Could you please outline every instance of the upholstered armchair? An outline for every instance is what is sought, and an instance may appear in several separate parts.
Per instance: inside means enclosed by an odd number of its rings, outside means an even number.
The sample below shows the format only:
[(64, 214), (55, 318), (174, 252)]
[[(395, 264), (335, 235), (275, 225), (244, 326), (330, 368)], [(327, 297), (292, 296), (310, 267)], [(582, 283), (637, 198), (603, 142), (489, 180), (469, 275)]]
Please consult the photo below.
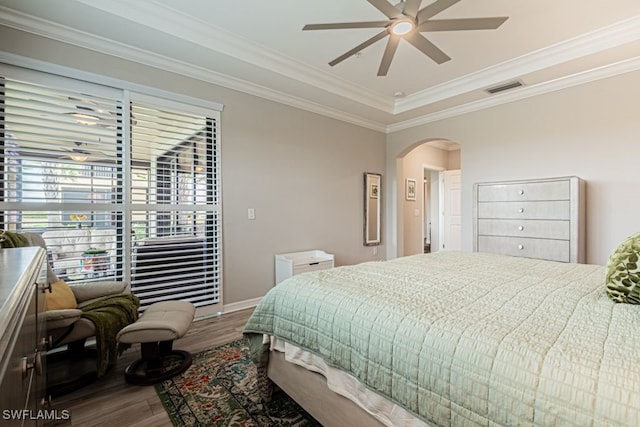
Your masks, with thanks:
[[(126, 282), (107, 281), (78, 284), (65, 284), (56, 275), (51, 266), (47, 262), (47, 279), (54, 295), (47, 296), (47, 307), (45, 313), (48, 335), (50, 339), (50, 350), (47, 356), (47, 363), (50, 365), (48, 383), (49, 393), (53, 395), (63, 394), (96, 379), (96, 359), (87, 358), (88, 353), (85, 347), (86, 339), (96, 336), (96, 327), (93, 321), (83, 316), (83, 307), (111, 296), (117, 295), (130, 294), (130, 285)], [(45, 240), (37, 233), (23, 233), (31, 246), (39, 246), (47, 250)], [(67, 367), (51, 366), (59, 361), (66, 362)], [(83, 373), (78, 376), (82, 363), (86, 365)]]

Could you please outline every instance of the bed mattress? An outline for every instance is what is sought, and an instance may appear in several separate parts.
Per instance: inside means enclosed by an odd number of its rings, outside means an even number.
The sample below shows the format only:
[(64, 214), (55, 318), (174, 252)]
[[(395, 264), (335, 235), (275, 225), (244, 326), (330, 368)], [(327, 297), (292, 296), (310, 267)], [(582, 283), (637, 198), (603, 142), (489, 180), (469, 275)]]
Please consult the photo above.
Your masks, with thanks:
[[(329, 365), (349, 373), (367, 387), (393, 401), (430, 425), (485, 425), (495, 423), (502, 425), (640, 425), (640, 340), (637, 333), (640, 317), (637, 306), (613, 303), (605, 294), (603, 266), (572, 264), (480, 253), (440, 252), (312, 272), (294, 276), (275, 287), (264, 297), (244, 330), (260, 342), (263, 334), (276, 336), (320, 357)], [(258, 351), (254, 360), (265, 362)]]

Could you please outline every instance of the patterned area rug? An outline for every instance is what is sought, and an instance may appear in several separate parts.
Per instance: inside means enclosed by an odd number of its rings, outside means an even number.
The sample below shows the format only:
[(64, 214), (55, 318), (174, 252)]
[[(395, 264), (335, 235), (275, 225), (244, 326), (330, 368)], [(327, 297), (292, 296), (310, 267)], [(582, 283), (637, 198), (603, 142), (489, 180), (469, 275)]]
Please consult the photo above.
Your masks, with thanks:
[(315, 420), (281, 390), (276, 389), (270, 402), (262, 403), (259, 396), (256, 366), (250, 361), (248, 342), (244, 340), (239, 340), (193, 355), (193, 365), (182, 374), (155, 386), (159, 396), (172, 421), (175, 426), (320, 426)]

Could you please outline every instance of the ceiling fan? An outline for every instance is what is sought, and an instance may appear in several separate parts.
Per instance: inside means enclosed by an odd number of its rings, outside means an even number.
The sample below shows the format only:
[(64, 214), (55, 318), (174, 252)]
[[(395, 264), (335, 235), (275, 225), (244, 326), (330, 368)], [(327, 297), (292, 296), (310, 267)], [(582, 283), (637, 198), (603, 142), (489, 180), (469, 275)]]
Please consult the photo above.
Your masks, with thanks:
[(99, 151), (95, 151), (89, 150), (86, 147), (87, 144), (80, 141), (74, 141), (75, 147), (66, 150), (70, 152), (70, 154), (60, 157), (62, 159), (70, 159), (75, 161), (82, 162), (89, 160), (91, 158), (102, 158), (106, 157), (106, 154)]
[(420, 33), (425, 32), (498, 29), (509, 17), (470, 18), (456, 19), (430, 19), (434, 16), (455, 4), (461, 0), (438, 0), (421, 9), (422, 0), (405, 0), (397, 5), (393, 5), (386, 0), (366, 0), (385, 15), (389, 20), (377, 21), (317, 24), (304, 25), (303, 30), (351, 29), (356, 28), (384, 28), (384, 30), (372, 37), (330, 62), (329, 66), (334, 66), (383, 38), (389, 37), (377, 75), (386, 76), (400, 41), (405, 40), (439, 64), (449, 61), (451, 58)]

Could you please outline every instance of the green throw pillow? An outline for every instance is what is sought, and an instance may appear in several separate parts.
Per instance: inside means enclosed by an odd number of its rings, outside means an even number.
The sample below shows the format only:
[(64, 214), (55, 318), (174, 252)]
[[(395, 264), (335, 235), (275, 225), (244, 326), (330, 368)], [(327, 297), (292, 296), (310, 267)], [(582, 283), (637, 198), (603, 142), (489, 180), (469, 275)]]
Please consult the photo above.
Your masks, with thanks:
[(619, 245), (610, 257), (607, 265), (606, 286), (609, 297), (616, 302), (635, 304), (640, 304), (640, 269), (638, 268), (640, 264), (640, 233), (636, 233)]

